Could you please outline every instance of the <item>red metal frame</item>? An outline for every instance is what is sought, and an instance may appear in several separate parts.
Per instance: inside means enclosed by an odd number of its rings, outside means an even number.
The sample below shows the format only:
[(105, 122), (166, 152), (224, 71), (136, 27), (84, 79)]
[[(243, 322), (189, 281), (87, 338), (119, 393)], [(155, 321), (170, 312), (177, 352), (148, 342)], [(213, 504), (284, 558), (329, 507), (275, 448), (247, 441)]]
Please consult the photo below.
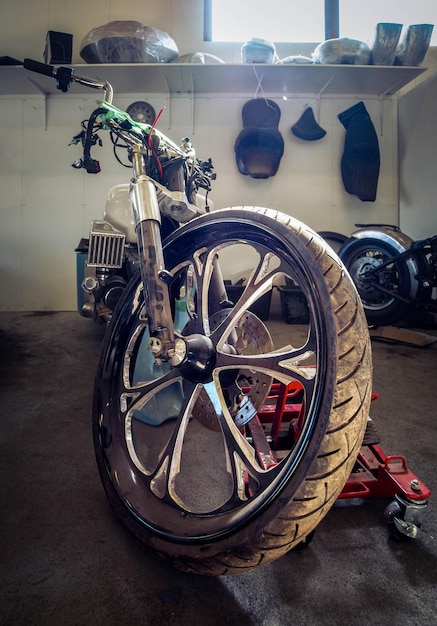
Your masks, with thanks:
[(409, 469), (405, 457), (398, 455), (386, 455), (378, 443), (367, 446), (362, 446), (354, 468), (338, 499), (353, 498), (378, 497), (389, 497), (400, 494), (412, 501), (418, 502), (429, 499), (431, 493), (424, 483), (420, 481), (414, 473)]
[[(423, 502), (430, 497), (431, 491), (417, 477), (409, 468), (405, 458), (400, 455), (386, 455), (379, 444), (362, 445), (353, 470), (338, 499), (378, 497), (391, 497), (399, 494), (413, 502)], [(273, 384), (265, 404), (258, 412), (258, 419), (251, 430), (251, 434), (255, 440), (256, 432), (262, 428), (262, 424), (267, 427), (271, 423), (270, 434), (273, 449), (276, 449), (281, 429), (288, 424), (288, 429), (294, 434), (300, 433), (301, 423), (304, 416), (303, 386), (297, 381), (287, 385)], [(263, 453), (264, 463), (265, 468), (275, 463), (276, 457), (266, 442), (267, 446)], [(372, 394), (372, 401), (378, 398), (377, 394)]]

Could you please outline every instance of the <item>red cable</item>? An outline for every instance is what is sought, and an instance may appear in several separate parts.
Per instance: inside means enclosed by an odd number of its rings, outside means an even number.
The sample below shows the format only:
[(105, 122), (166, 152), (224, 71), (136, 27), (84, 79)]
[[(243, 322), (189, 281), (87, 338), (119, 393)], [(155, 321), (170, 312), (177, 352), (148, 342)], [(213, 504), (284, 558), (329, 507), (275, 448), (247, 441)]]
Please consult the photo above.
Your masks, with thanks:
[(157, 162), (160, 176), (161, 178), (163, 174), (163, 170), (162, 165), (159, 158), (157, 154), (153, 149), (151, 143), (151, 139), (153, 132), (162, 113), (164, 109), (164, 108), (165, 107), (161, 108), (156, 117), (153, 123), (149, 132), (148, 141), (148, 145), (149, 149), (151, 149), (156, 161)]

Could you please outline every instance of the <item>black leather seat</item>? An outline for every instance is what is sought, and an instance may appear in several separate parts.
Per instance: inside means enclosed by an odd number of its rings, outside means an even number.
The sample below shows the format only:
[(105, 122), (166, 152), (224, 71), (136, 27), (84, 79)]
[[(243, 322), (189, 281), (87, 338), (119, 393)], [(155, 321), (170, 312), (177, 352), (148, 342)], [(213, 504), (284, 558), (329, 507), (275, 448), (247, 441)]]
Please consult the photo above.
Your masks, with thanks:
[(284, 141), (278, 129), (281, 113), (278, 105), (273, 101), (259, 98), (250, 100), (244, 104), (242, 111), (243, 129), (238, 136), (234, 146), (237, 165), (241, 174), (262, 179), (276, 175), (284, 150)]

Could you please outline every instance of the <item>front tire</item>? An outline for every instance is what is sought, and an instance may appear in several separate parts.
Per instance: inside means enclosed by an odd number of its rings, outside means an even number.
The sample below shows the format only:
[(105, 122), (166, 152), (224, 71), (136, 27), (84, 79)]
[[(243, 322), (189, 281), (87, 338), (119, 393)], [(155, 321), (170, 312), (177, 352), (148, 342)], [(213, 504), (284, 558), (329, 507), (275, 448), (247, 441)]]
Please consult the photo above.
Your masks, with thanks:
[[(203, 368), (156, 366), (145, 348), (148, 337), (140, 279), (132, 281), (110, 324), (104, 342), (96, 380), (93, 423), (97, 463), (108, 498), (121, 520), (143, 544), (151, 547), (181, 569), (212, 575), (236, 573), (276, 559), (304, 541), (330, 509), (350, 474), (364, 435), (371, 392), (371, 350), (365, 317), (353, 283), (337, 258), (317, 234), (292, 218), (265, 208), (219, 210), (198, 218), (172, 234), (164, 244), (165, 265), (174, 277), (176, 332), (193, 342), (203, 337), (203, 351), (212, 346)], [(308, 300), (309, 324), (296, 326), (273, 320), (263, 323), (254, 312), (256, 304), (286, 278), (294, 282)], [(239, 268), (251, 267), (242, 296), (236, 302), (222, 301), (218, 309), (212, 293), (212, 267), (222, 266), (227, 273), (237, 259)], [(273, 419), (266, 407), (273, 391), (297, 388), (300, 394), (298, 415), (285, 411)]]

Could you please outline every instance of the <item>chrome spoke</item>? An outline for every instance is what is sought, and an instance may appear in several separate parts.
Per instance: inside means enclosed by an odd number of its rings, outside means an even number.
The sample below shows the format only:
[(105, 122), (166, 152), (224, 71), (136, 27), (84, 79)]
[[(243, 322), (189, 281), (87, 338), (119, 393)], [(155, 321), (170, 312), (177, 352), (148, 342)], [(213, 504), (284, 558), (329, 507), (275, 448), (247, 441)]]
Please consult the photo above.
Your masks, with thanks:
[(157, 366), (148, 349), (149, 338), (146, 319), (140, 317), (126, 347), (123, 368), (123, 384), (120, 388), (120, 413), (124, 415), (125, 439), (130, 458), (151, 496), (175, 512), (197, 516), (218, 514), (230, 515), (257, 502), (258, 497), (265, 498), (283, 470), (284, 464), (292, 462), (295, 446), (299, 447), (299, 431), (292, 430), (286, 419), (276, 418), (274, 439), (272, 422), (263, 423), (262, 414), (273, 383), (284, 389), (292, 382), (300, 386), (303, 411), (300, 424), (305, 424), (307, 414), (311, 411), (318, 378), (318, 331), (310, 324), (306, 338), (297, 345), (275, 345), (267, 326), (251, 311), (257, 302), (285, 277), (295, 278), (291, 266), (260, 243), (249, 245), (255, 257), (240, 297), (233, 305), (219, 292), (221, 263), (235, 242), (219, 241), (215, 246), (196, 247), (171, 269), (176, 290), (173, 296), (184, 304), (174, 308), (186, 316), (178, 322), (177, 335), (186, 341), (187, 352), (179, 365), (172, 367), (167, 363)]
[(222, 430), (226, 448), (228, 461), (228, 470), (232, 475), (234, 487), (234, 492), (230, 502), (226, 505), (235, 505), (235, 500), (242, 502), (248, 500), (248, 483), (250, 479), (255, 482), (257, 491), (263, 485), (267, 484), (272, 479), (265, 477), (266, 472), (260, 465), (256, 458), (256, 452), (236, 425), (234, 420), (226, 406), (220, 384), (217, 378), (215, 380), (203, 386), (216, 412)]

